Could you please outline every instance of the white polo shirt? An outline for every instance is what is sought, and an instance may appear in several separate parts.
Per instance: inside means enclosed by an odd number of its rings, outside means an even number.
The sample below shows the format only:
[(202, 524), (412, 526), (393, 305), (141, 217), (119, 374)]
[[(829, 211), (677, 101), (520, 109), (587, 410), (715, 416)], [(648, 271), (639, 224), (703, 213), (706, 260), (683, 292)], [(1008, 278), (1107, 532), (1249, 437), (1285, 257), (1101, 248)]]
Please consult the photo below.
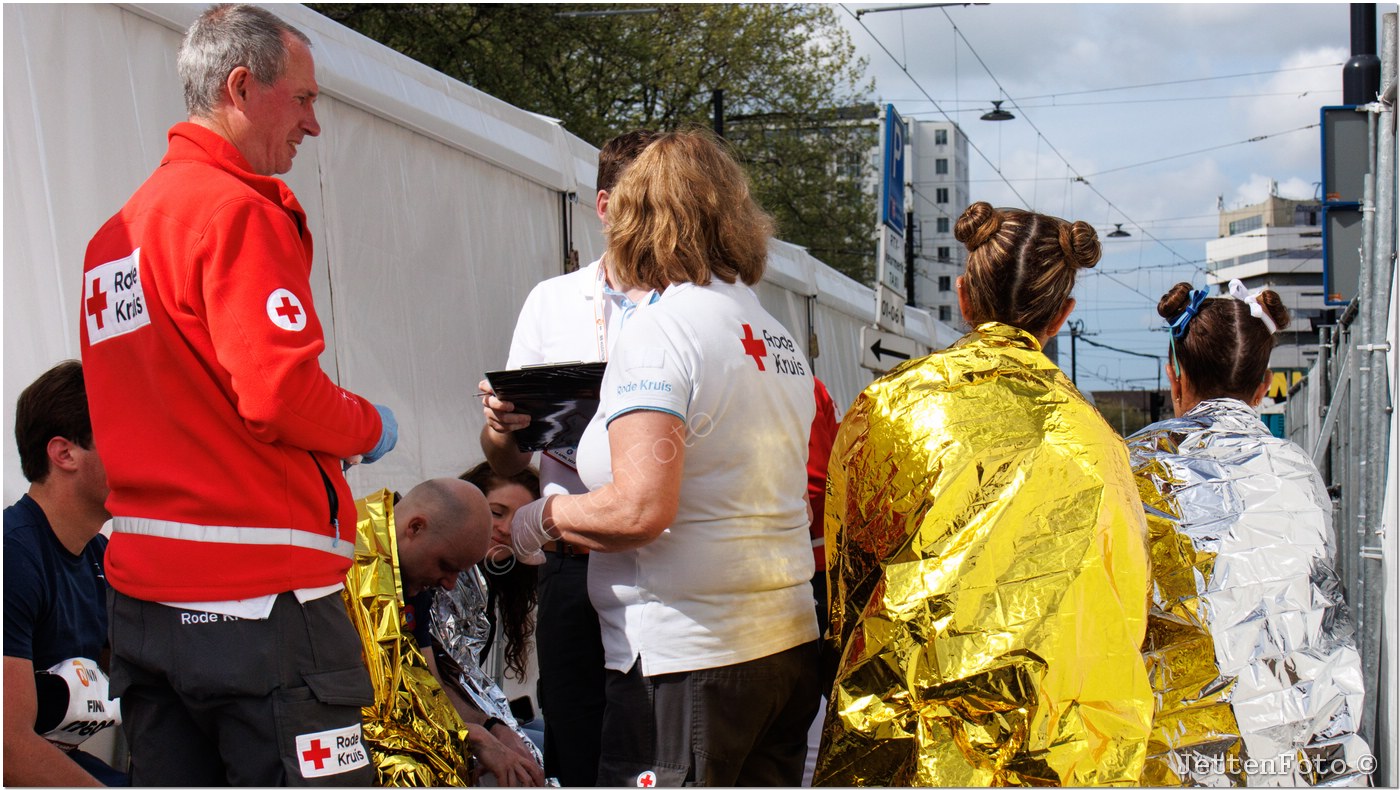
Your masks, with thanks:
[[(530, 365), (606, 361), (608, 349), (619, 333), (626, 310), (620, 309), (626, 300), (621, 294), (603, 286), (601, 258), (576, 271), (540, 282), (531, 291), (521, 309), (514, 332), (506, 368), (517, 369)], [(552, 453), (540, 453), (540, 479), (542, 495), (586, 493), (587, 489), (580, 480), (574, 468)], [(603, 322), (601, 333), (598, 326), (599, 317)]]
[(580, 477), (593, 490), (613, 479), (606, 424), (633, 409), (656, 410), (678, 415), (688, 428), (677, 519), (654, 542), (633, 551), (591, 554), (588, 592), (601, 621), (607, 668), (626, 672), (639, 657), (644, 676), (725, 666), (761, 658), (813, 640), (818, 636), (810, 581), (814, 568), (805, 507), (808, 437), (815, 410), (811, 367), (785, 328), (763, 309), (750, 287), (717, 282), (709, 286), (672, 285), (655, 302), (637, 311), (617, 338), (604, 379), (600, 410), (579, 444)]

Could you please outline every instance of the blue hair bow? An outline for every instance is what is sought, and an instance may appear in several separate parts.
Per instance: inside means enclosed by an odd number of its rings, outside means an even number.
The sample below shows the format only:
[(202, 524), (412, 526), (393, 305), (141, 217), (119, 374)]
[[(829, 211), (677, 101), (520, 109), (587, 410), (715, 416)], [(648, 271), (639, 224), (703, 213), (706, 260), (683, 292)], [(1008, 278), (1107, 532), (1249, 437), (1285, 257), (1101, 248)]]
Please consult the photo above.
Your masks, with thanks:
[(1173, 340), (1183, 338), (1187, 333), (1190, 321), (1195, 317), (1209, 293), (1205, 288), (1193, 291), (1189, 305), (1170, 325), (1171, 336)]

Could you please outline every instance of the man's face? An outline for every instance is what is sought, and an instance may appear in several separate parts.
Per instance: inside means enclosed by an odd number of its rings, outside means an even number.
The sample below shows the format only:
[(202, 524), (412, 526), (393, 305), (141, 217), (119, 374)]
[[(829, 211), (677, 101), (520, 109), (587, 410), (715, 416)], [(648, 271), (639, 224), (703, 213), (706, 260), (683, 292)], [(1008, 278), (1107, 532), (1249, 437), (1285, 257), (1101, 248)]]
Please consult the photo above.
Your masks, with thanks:
[(110, 517), (105, 508), (105, 502), (110, 492), (104, 466), (95, 448), (87, 449), (73, 441), (70, 448), (77, 466), (79, 494), (83, 497), (85, 506), (93, 512), (100, 512), (105, 516)]
[(484, 549), (484, 541), (472, 538), (463, 530), (422, 530), (415, 534), (405, 535), (399, 542), (400, 575), (406, 597), (412, 597), (427, 588), (438, 587), (450, 591), (455, 587), (459, 573), (470, 568), (481, 560)]
[(247, 82), (247, 96), (244, 111), (247, 127), (235, 144), (257, 174), (268, 176), (284, 174), (290, 170), (299, 145), (305, 136), (317, 136), (321, 131), (315, 115), (314, 103), (318, 95), (313, 59), (308, 47), (295, 37), (283, 36), (288, 48), (284, 72), (272, 85), (265, 85), (250, 76)]

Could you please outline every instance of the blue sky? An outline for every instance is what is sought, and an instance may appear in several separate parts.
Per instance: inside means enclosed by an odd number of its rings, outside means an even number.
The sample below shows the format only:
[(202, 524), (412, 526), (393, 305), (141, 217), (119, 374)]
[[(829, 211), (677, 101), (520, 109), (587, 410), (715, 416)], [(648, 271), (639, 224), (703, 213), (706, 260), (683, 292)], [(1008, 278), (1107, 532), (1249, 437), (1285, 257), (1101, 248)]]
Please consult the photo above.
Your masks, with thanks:
[[(1096, 341), (1145, 353), (1163, 354), (1166, 341), (1154, 309), (1158, 296), (1182, 279), (1204, 285), (1205, 242), (1217, 236), (1217, 200), (1229, 208), (1263, 200), (1272, 179), (1283, 197), (1311, 198), (1320, 175), (1319, 131), (1315, 127), (1321, 106), (1341, 103), (1341, 66), (1351, 54), (1348, 4), (992, 4), (865, 13), (858, 22), (851, 12), (889, 5), (848, 3), (834, 7), (875, 80), (878, 101), (893, 103), (902, 114), (918, 118), (950, 118), (963, 126), (971, 143), (971, 196), (998, 205), (1019, 205), (1096, 225), (1102, 236), (1119, 223), (1134, 235), (1126, 239), (1104, 239), (1104, 259), (1076, 288), (1076, 314)], [(1156, 362), (1079, 344), (1078, 352), (1080, 388), (1090, 390), (1155, 386)], [(997, 98), (1019, 118), (995, 123), (978, 120)], [(1062, 367), (1069, 370), (1068, 340), (1062, 344)], [(1392, 3), (1377, 5), (1378, 15), (1396, 11)]]

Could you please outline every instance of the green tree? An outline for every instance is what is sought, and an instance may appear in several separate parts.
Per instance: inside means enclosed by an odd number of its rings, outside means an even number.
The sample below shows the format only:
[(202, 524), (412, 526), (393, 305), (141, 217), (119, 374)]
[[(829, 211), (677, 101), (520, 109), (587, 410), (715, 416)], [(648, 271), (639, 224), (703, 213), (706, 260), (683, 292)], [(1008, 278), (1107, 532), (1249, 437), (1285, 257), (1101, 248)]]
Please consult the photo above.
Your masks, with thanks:
[[(637, 128), (672, 129), (712, 123), (712, 91), (723, 89), (727, 138), (747, 165), (760, 203), (776, 218), (779, 238), (807, 247), (813, 255), (865, 283), (873, 281), (875, 198), (865, 190), (869, 152), (878, 137), (865, 101), (875, 88), (831, 6), (786, 4), (674, 4), (643, 13), (637, 6), (526, 4), (315, 4), (310, 7), (435, 69), (515, 105), (560, 120), (567, 129), (597, 146), (621, 131)], [(626, 12), (600, 16), (577, 16), (595, 10)]]

